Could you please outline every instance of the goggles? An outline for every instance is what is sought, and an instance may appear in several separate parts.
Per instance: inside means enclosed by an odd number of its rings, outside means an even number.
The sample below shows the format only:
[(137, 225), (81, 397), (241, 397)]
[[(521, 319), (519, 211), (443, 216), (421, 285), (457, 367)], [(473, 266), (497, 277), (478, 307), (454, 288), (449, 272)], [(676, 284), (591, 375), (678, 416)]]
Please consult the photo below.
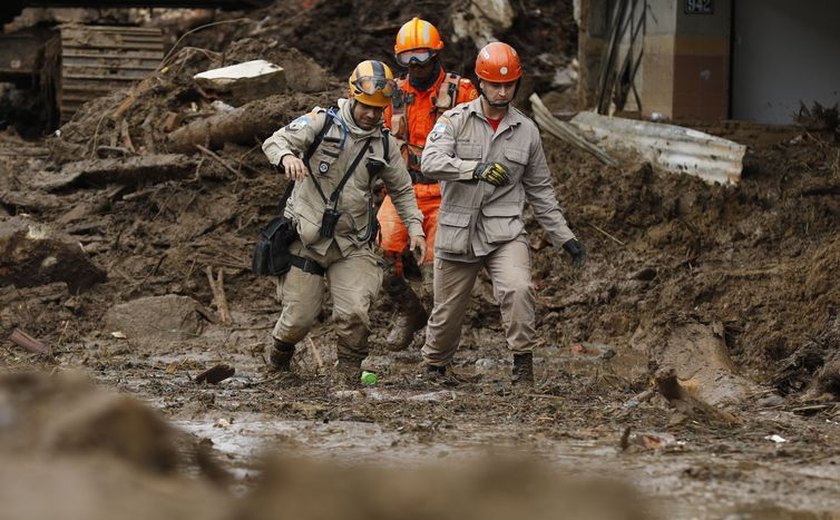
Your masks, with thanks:
[(385, 97), (392, 97), (396, 86), (394, 81), (390, 79), (373, 77), (371, 76), (362, 76), (353, 81), (353, 85), (361, 92), (368, 95), (374, 95), (380, 91)]
[(425, 65), (434, 57), (435, 53), (429, 49), (418, 49), (403, 52), (396, 55), (396, 59), (399, 64), (406, 67), (413, 64), (416, 65)]

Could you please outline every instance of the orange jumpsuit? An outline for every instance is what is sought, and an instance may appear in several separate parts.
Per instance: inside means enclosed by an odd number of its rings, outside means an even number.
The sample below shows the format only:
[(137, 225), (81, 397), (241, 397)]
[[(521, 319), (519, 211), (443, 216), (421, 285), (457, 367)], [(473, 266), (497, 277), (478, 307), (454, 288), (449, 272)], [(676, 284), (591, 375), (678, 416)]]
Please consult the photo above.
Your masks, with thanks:
[[(428, 135), (442, 113), (460, 103), (472, 101), (477, 98), (478, 92), (470, 80), (448, 73), (441, 68), (438, 78), (428, 90), (420, 91), (411, 86), (407, 78), (397, 80), (398, 89), (393, 106), (386, 107), (384, 118), (385, 124), (400, 143), (402, 154), (412, 178), (416, 199), (424, 218), (423, 226), (428, 248), (422, 264), (432, 263), (434, 255), (434, 243), (441, 197), (439, 184), (433, 180), (423, 177), (420, 171), (420, 158)], [(377, 214), (381, 230), (381, 247), (388, 253), (399, 255), (405, 250), (409, 240), (408, 232), (399, 217), (390, 196), (386, 196)], [(394, 109), (397, 104), (402, 104), (403, 109)]]

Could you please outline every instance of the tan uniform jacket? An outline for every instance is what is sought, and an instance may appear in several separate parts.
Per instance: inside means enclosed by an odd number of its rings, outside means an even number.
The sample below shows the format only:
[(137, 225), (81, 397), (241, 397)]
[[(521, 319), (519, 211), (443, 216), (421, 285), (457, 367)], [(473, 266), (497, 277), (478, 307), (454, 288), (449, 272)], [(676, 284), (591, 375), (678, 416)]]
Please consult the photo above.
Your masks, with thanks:
[[(325, 196), (329, 198), (368, 138), (372, 136), (370, 147), (341, 192), (337, 209), (341, 214), (333, 238), (322, 238), (319, 233), (326, 204), (319, 194), (313, 180), (309, 177), (296, 183), (286, 206), (285, 215), (296, 221), (301, 242), (323, 256), (334, 240), (345, 256), (354, 248), (365, 244), (370, 237), (370, 225), (372, 221), (371, 186), (377, 177), (368, 172), (366, 165), (371, 161), (385, 164), (378, 176), (383, 182), (411, 236), (423, 236), (422, 215), (417, 206), (410, 178), (402, 159), (398, 143), (389, 135), (389, 156), (385, 158), (381, 127), (368, 131), (360, 129), (353, 121), (349, 101), (340, 99), (338, 115), (341, 121), (335, 121), (309, 161), (310, 175), (316, 175)], [(293, 154), (301, 158), (322, 128), (328, 115), (326, 110), (317, 108), (276, 132), (263, 143), (262, 149), (272, 164), (279, 164), (283, 156)]]
[[(428, 137), (421, 161), (422, 174), (441, 181), (442, 198), (435, 244), (436, 257), (457, 261), (475, 261), (492, 252), (498, 247), (525, 234), (523, 216), (524, 202), (529, 201), (537, 220), (548, 233), (553, 244), (558, 247), (575, 236), (568, 226), (557, 201), (538, 129), (534, 122), (515, 108), (510, 108), (495, 133), (484, 115), (480, 99), (461, 104), (443, 114)], [(497, 188), (486, 182), (473, 180), (473, 171), (479, 162), (497, 161), (509, 169), (512, 183)]]

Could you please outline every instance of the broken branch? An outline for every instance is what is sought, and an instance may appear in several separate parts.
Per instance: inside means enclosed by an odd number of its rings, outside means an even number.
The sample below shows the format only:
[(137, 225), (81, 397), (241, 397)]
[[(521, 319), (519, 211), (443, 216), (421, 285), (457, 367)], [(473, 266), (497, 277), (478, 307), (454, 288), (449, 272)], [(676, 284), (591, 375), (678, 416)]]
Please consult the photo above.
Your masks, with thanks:
[(229, 324), (232, 320), (227, 303), (224, 288), (223, 268), (220, 268), (216, 279), (214, 281), (212, 267), (208, 266), (206, 268), (206, 272), (213, 296), (214, 303), (217, 309), (219, 316), (219, 321), (224, 324)]
[(50, 355), (50, 349), (47, 345), (18, 328), (16, 328), (11, 335), (9, 339), (15, 344), (31, 352), (44, 355)]
[(238, 176), (238, 171), (236, 170), (217, 154), (205, 147), (201, 145), (196, 145), (196, 148), (216, 161), (224, 167), (229, 171), (235, 176)]

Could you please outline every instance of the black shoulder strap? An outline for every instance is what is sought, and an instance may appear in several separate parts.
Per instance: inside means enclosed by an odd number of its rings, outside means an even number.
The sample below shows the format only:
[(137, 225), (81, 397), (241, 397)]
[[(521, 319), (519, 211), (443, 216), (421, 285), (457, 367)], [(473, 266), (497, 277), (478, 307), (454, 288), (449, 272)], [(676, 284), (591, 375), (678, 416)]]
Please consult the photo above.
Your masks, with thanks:
[[(303, 158), (303, 162), (308, 167), (310, 159), (322, 142), (333, 123), (333, 119), (328, 110), (324, 124), (307, 150)], [(291, 195), (294, 185), (294, 181), (290, 181), (287, 185), (286, 189), (278, 205), (279, 212), (281, 215), (284, 211), (286, 203)], [(320, 186), (318, 186), (319, 190), (320, 192)]]
[(343, 188), (362, 159), (369, 148), (373, 138), (371, 135), (364, 143), (361, 148), (361, 149), (349, 167), (330, 197), (329, 201), (337, 207), (337, 201)]
[(389, 160), (389, 138), (390, 132), (388, 128), (382, 127), (382, 139), (384, 158), (387, 163)]
[(326, 118), (323, 126), (307, 150), (303, 159), (304, 163), (308, 166), (309, 161), (322, 142), (325, 136), (333, 124), (333, 118), (327, 110)]
[[(317, 134), (315, 139), (308, 149), (303, 159), (305, 165), (309, 170), (309, 162), (319, 146), (323, 141), (326, 134), (329, 130), (333, 123), (333, 118), (328, 109), (325, 122), (320, 132)], [(317, 190), (326, 203), (327, 199), (321, 187), (314, 174), (310, 170), (309, 175), (313, 180)]]
[(283, 195), (280, 200), (278, 206), (278, 214), (282, 215), (284, 212), (286, 204), (291, 194), (294, 187), (295, 182), (292, 180), (288, 182)]

